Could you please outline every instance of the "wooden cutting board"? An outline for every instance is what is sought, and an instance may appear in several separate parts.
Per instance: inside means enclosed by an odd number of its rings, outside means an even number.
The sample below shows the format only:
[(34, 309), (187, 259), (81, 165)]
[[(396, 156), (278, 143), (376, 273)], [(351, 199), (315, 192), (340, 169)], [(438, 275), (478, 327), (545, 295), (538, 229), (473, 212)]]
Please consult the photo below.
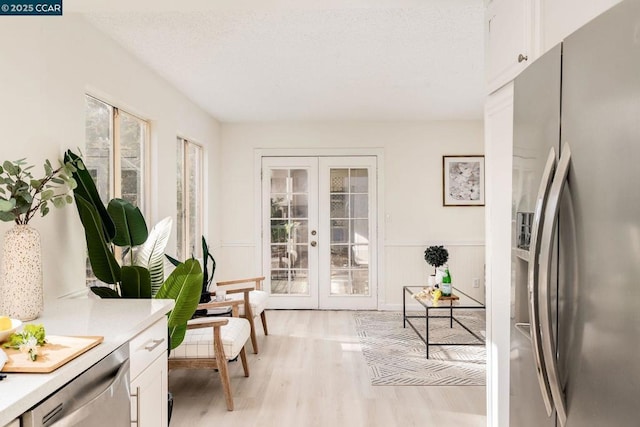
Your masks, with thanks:
[(49, 335), (46, 337), (47, 343), (43, 346), (39, 347), (39, 354), (36, 361), (32, 361), (27, 353), (23, 353), (18, 350), (3, 348), (8, 357), (8, 359), (1, 372), (26, 373), (48, 373), (53, 371), (83, 353), (94, 347), (103, 341), (104, 337), (100, 336), (61, 336)]

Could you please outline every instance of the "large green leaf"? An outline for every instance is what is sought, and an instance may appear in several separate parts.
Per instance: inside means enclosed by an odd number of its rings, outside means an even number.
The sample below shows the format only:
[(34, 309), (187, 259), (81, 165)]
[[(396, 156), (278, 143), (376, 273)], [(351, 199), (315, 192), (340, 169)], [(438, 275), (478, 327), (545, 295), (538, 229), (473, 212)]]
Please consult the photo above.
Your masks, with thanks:
[[(214, 258), (210, 252), (206, 240), (204, 236), (202, 236), (203, 263), (203, 275), (204, 273), (202, 292), (203, 294), (207, 292), (210, 285), (213, 279), (214, 274), (216, 266), (216, 262)], [(208, 265), (210, 259), (212, 263), (211, 272), (209, 276)]]
[(110, 248), (104, 237), (101, 218), (94, 206), (77, 193), (75, 197), (81, 221), (84, 226), (89, 258), (92, 269), (96, 277), (103, 282), (111, 284), (120, 283), (121, 269)]
[(145, 267), (149, 270), (151, 279), (151, 289), (152, 295), (156, 294), (158, 290), (164, 282), (164, 252), (170, 236), (172, 225), (172, 217), (166, 217), (155, 225), (152, 229), (147, 239), (143, 245), (138, 248), (135, 258), (134, 264)]
[[(74, 195), (79, 195), (92, 204), (100, 216), (106, 242), (111, 242), (115, 235), (115, 225), (110, 217), (104, 204), (101, 200), (94, 181), (89, 172), (86, 168), (76, 168), (72, 175), (74, 179), (77, 183), (77, 187), (73, 189)], [(81, 158), (70, 150), (65, 153), (65, 162), (76, 162)]]
[(139, 266), (123, 266), (121, 269), (121, 290), (123, 298), (151, 298), (151, 283), (149, 270), (147, 268)]
[(190, 259), (176, 267), (158, 291), (155, 297), (162, 299), (175, 299), (175, 308), (169, 313), (168, 324), (171, 334), (171, 347), (175, 348), (181, 343), (184, 336), (181, 325), (186, 325), (187, 321), (192, 317), (199, 303), (203, 276), (200, 264), (196, 259)]
[(165, 254), (166, 259), (173, 265), (176, 266), (180, 265), (182, 262), (174, 258), (167, 254)]
[(114, 244), (123, 247), (129, 246), (131, 247), (143, 244), (146, 240), (148, 236), (148, 231), (146, 223), (140, 210), (129, 202), (123, 199), (115, 198), (110, 201), (108, 205), (107, 210), (114, 222), (116, 227), (116, 234), (113, 240)]
[(187, 324), (186, 323), (170, 328), (169, 327), (170, 345), (170, 350), (172, 350), (179, 346), (183, 341), (186, 334), (187, 328)]
[(120, 298), (120, 295), (114, 290), (108, 287), (100, 286), (102, 287), (96, 286), (94, 286), (90, 288), (93, 293), (101, 298), (105, 299), (112, 298)]

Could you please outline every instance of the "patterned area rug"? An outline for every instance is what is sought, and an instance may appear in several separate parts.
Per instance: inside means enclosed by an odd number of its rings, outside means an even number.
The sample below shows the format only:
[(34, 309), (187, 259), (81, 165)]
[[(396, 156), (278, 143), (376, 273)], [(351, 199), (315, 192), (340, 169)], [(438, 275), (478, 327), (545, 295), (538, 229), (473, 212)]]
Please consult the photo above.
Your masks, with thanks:
[[(363, 353), (367, 361), (372, 385), (485, 385), (485, 368), (486, 352), (484, 346), (430, 346), (429, 353), (430, 358), (426, 360), (425, 345), (410, 326), (403, 328), (402, 313), (392, 312), (368, 312), (354, 312), (357, 333), (361, 341)], [(464, 343), (477, 342), (470, 334), (455, 323), (452, 330), (447, 319), (430, 319), (430, 342), (449, 342)], [(467, 311), (459, 310), (456, 315), (465, 325), (480, 336), (484, 336), (485, 324), (484, 312), (471, 310)], [(421, 332), (424, 336), (424, 319), (413, 319), (413, 324), (417, 327), (422, 326)]]

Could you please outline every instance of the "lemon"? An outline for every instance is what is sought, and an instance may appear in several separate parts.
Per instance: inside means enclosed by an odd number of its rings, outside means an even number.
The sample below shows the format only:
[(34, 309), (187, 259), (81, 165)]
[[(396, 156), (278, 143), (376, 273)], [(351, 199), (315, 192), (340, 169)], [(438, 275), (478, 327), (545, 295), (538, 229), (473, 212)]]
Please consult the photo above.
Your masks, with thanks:
[(8, 330), (12, 328), (12, 323), (10, 318), (6, 316), (0, 316), (0, 331), (3, 331)]

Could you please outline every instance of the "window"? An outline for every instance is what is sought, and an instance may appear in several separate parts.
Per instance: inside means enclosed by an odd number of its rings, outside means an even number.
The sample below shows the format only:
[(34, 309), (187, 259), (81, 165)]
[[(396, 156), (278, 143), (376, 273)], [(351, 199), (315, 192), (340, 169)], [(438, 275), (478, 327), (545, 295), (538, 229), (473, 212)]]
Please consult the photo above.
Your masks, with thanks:
[[(95, 181), (98, 192), (103, 202), (107, 203), (111, 198), (123, 198), (138, 207), (145, 215), (147, 182), (146, 173), (146, 165), (148, 149), (149, 123), (142, 119), (86, 94), (86, 123), (85, 132), (86, 146), (83, 158), (87, 169)], [(87, 259), (87, 282), (94, 282), (94, 278)]]
[(177, 174), (177, 247), (176, 254), (179, 259), (185, 259), (192, 256), (202, 257), (201, 240), (203, 224), (202, 204), (202, 169), (203, 147), (178, 136), (177, 141), (177, 157), (178, 161)]
[(116, 197), (124, 199), (139, 207), (141, 211), (145, 214), (146, 189), (145, 166), (148, 143), (149, 126), (148, 122), (88, 95), (86, 95), (86, 151), (83, 157), (87, 168), (95, 179), (100, 196), (104, 202)]

